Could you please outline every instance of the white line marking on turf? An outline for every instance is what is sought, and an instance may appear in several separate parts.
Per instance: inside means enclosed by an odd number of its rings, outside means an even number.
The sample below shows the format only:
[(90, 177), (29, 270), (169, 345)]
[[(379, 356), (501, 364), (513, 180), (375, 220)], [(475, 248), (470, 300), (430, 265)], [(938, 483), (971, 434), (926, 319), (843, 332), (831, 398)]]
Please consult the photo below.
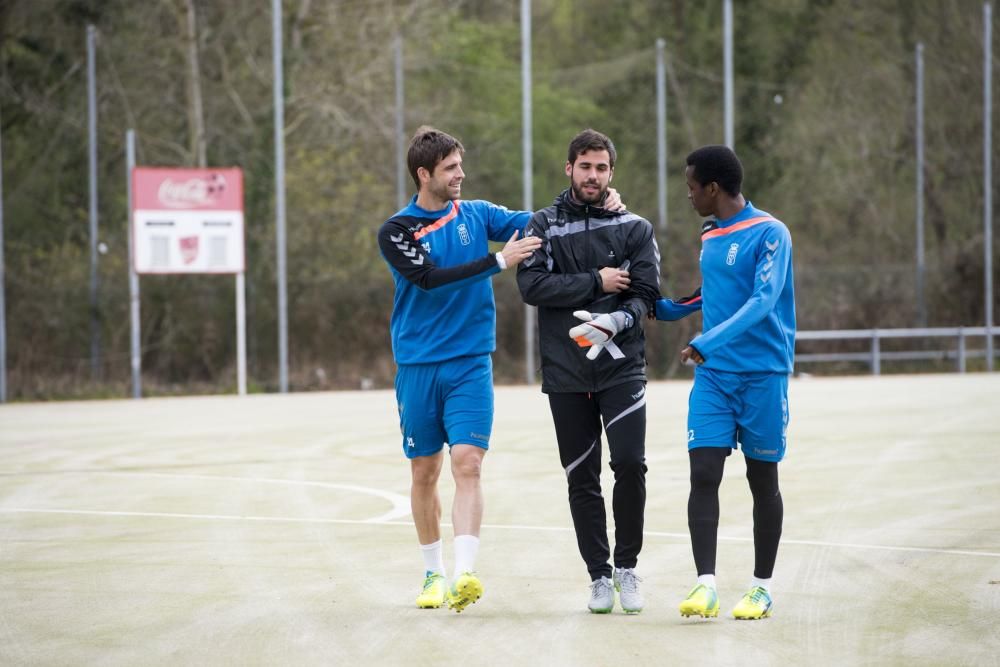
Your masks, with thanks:
[[(780, 543), (794, 545), (881, 550), (943, 554), (954, 555), (982, 556), (1000, 558), (1000, 553), (921, 547), (912, 547), (850, 543), (827, 542), (821, 541), (787, 539), (783, 538)], [(752, 537), (728, 537), (720, 536), (718, 540), (752, 542)], [(681, 536), (686, 538), (689, 536), (673, 533), (660, 533), (649, 531), (645, 535), (662, 536)]]
[[(355, 520), (313, 517), (248, 516), (149, 512), (50, 509), (19, 508), (0, 508), (0, 514), (30, 513), (130, 517), (169, 518), (204, 520), (219, 520), (265, 522), (310, 523), (356, 525), (378, 525), (413, 526), (413, 522), (385, 520), (380, 518)], [(879, 550), (1000, 558), (1000, 553), (949, 549), (829, 542), (806, 540), (783, 539), (781, 544), (792, 545)], [(572, 527), (559, 527), (520, 525), (483, 524), (482, 528), (506, 530), (518, 530), (552, 532), (570, 532)], [(656, 531), (645, 531), (646, 536), (688, 539), (688, 534)], [(718, 536), (720, 541), (752, 542), (752, 538)], [(450, 523), (441, 523), (442, 527), (451, 527)]]
[[(220, 481), (228, 481), (273, 484), (308, 486), (348, 491), (370, 495), (385, 499), (393, 506), (390, 510), (380, 515), (361, 521), (361, 523), (378, 523), (387, 522), (411, 515), (409, 498), (399, 494), (369, 487), (307, 480), (249, 477), (179, 473), (160, 473), (136, 471), (72, 471), (64, 474), (133, 476)], [(181, 516), (202, 516), (200, 515), (177, 515)], [(154, 513), (149, 516), (160, 516)], [(221, 516), (215, 518), (226, 518)]]
[(374, 523), (386, 522), (406, 516), (411, 516), (410, 499), (400, 494), (362, 486), (305, 480), (227, 476), (192, 474), (172, 474), (164, 473), (127, 472), (111, 474), (130, 474), (170, 478), (179, 478), (213, 480), (222, 480), (261, 483), (309, 486), (349, 491), (376, 496), (391, 502), (392, 509), (383, 514), (363, 521)]
[(363, 519), (357, 520), (314, 517), (301, 517), (226, 515), (177, 513), (86, 510), (46, 509), (20, 508), (0, 508), (0, 514), (7, 513), (27, 513), (83, 515), (129, 517), (170, 518), (202, 520), (220, 520), (266, 522), (344, 524), (363, 525), (390, 525), (413, 526), (412, 522), (389, 521), (380, 519)]

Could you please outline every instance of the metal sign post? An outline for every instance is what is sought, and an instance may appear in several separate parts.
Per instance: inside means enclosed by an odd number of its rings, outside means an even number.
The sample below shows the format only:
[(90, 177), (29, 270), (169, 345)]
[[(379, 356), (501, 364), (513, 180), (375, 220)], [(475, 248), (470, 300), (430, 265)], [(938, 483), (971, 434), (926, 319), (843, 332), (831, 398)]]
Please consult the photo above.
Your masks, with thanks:
[(129, 273), (130, 333), (130, 363), (132, 378), (132, 392), (133, 398), (141, 398), (142, 393), (141, 384), (141, 345), (140, 294), (138, 277), (133, 259), (135, 255), (135, 242), (133, 230), (133, 212), (134, 208), (133, 187), (133, 171), (135, 167), (135, 131), (130, 129), (126, 134), (127, 191), (129, 216), (128, 229)]
[(2, 143), (0, 143), (0, 403), (6, 402), (7, 398), (6, 338), (5, 283), (4, 240), (2, 170)]

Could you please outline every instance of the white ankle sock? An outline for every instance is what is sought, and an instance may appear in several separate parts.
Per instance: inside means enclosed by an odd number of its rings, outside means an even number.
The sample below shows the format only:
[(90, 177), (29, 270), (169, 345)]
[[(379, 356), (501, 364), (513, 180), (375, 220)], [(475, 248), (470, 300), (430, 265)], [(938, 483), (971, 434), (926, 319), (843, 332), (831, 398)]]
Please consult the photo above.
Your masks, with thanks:
[(456, 575), (473, 571), (480, 541), (478, 537), (471, 535), (456, 535), (454, 539), (455, 561), (455, 571)]
[(770, 594), (770, 586), (771, 578), (763, 579), (753, 577), (750, 584), (751, 588), (756, 587), (760, 587), (765, 589)]
[(715, 574), (706, 574), (704, 575), (699, 575), (697, 578), (697, 583), (702, 584), (714, 589), (716, 588)]
[(442, 541), (440, 539), (433, 543), (425, 545), (421, 544), (420, 547), (422, 553), (425, 566), (425, 570), (445, 576), (446, 574), (443, 559)]

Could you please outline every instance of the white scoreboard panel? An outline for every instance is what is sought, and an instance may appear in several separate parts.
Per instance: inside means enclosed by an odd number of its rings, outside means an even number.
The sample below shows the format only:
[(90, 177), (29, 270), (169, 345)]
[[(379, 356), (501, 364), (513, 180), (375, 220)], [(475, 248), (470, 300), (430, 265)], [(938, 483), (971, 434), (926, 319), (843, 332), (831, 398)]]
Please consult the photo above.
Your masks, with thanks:
[(242, 211), (208, 210), (148, 210), (136, 209), (133, 214), (134, 234), (134, 262), (136, 272), (141, 274), (170, 273), (214, 273), (227, 274), (244, 272), (245, 267), (244, 244), (244, 217)]

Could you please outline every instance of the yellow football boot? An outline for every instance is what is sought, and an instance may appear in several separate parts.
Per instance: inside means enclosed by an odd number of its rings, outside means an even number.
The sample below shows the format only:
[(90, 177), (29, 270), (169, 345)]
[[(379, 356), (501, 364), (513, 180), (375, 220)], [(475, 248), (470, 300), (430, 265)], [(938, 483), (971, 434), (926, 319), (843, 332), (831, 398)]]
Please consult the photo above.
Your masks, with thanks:
[(691, 590), (686, 599), (681, 602), (679, 606), (680, 614), (685, 617), (695, 616), (696, 615), (704, 618), (717, 617), (719, 613), (719, 602), (717, 593), (714, 588), (702, 584), (698, 584)]
[(416, 604), (418, 608), (426, 609), (429, 608), (439, 608), (444, 604), (447, 586), (444, 578), (441, 574), (428, 571), (426, 574), (422, 591), (416, 599)]
[(737, 604), (732, 611), (734, 618), (742, 620), (758, 620), (772, 616), (772, 611), (773, 601), (767, 590), (759, 586), (750, 589)]
[(446, 596), (449, 608), (459, 613), (471, 604), (475, 603), (483, 595), (483, 585), (474, 572), (464, 572), (458, 576), (448, 590)]

